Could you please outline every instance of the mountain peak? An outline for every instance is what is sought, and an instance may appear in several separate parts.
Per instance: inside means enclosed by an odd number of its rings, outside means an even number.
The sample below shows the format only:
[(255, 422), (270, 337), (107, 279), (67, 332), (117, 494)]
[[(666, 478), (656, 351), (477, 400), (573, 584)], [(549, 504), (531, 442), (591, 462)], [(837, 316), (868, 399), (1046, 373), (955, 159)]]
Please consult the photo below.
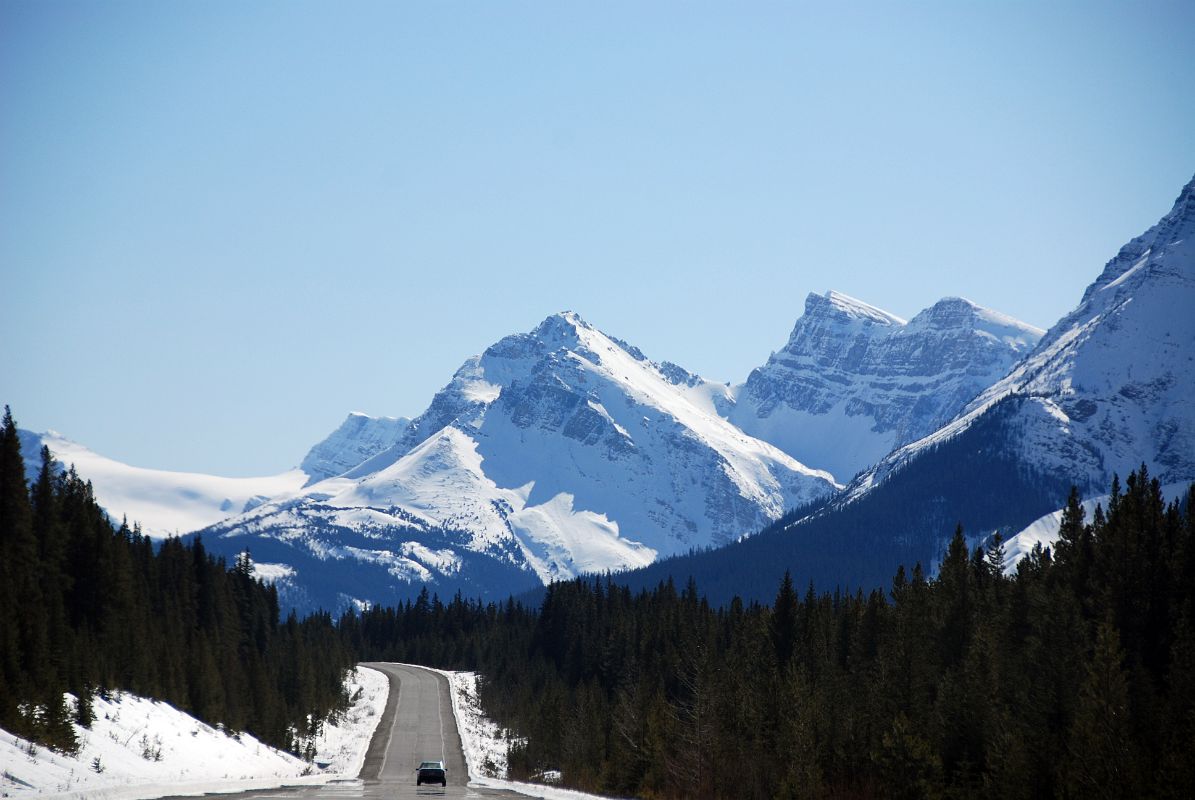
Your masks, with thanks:
[(786, 346), (753, 372), (739, 392), (730, 417), (744, 432), (772, 443), (801, 462), (815, 464), (845, 478), (881, 458), (894, 447), (931, 432), (960, 411), (966, 403), (1005, 374), (1012, 364), (1039, 341), (1043, 331), (959, 297), (943, 298), (908, 321), (836, 291), (810, 295)]
[(982, 307), (967, 298), (959, 296), (948, 296), (940, 299), (930, 307), (930, 310), (937, 309), (962, 309), (974, 311)]
[(959, 327), (968, 325), (977, 315), (983, 309), (971, 301), (961, 297), (949, 296), (939, 300), (913, 317), (912, 324), (927, 324), (932, 327), (939, 328)]
[(533, 330), (532, 334), (542, 338), (551, 337), (558, 337), (562, 335), (575, 336), (582, 330), (593, 330), (592, 326), (588, 323), (576, 312), (569, 310), (565, 310), (549, 315)]
[[(1181, 190), (1170, 211), (1155, 225), (1123, 246), (1114, 258), (1110, 260), (1097, 280), (1088, 287), (1082, 299), (1080, 307), (1086, 304), (1097, 292), (1116, 284), (1128, 273), (1148, 264), (1159, 264), (1166, 253), (1176, 248), (1192, 248), (1191, 238), (1195, 236), (1195, 176)], [(1193, 259), (1180, 257), (1181, 264), (1191, 264)]]
[(805, 315), (816, 317), (834, 317), (851, 320), (863, 320), (884, 325), (904, 325), (906, 320), (848, 295), (829, 289), (823, 294), (810, 293), (806, 299)]
[(301, 463), (300, 469), (309, 476), (308, 485), (343, 473), (395, 444), (410, 426), (411, 420), (403, 417), (372, 416), (358, 411), (349, 413), (343, 423), (323, 440), (312, 447)]
[(978, 332), (1001, 342), (1015, 354), (1026, 353), (1036, 345), (1045, 332), (1041, 329), (1012, 317), (977, 304), (964, 297), (944, 297), (930, 307), (918, 313), (910, 322), (907, 330), (931, 329), (939, 331)]
[(1195, 175), (1191, 180), (1184, 186), (1176, 203), (1176, 207), (1182, 205), (1187, 215), (1195, 213)]

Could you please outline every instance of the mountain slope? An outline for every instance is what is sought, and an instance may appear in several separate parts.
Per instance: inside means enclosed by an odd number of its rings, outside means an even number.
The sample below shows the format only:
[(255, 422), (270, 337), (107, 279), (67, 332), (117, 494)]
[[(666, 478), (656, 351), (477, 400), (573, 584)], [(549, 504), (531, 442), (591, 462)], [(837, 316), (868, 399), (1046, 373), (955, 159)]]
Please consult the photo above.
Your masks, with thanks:
[(778, 526), (729, 547), (653, 565), (624, 578), (629, 585), (651, 585), (669, 576), (681, 581), (691, 575), (719, 601), (736, 594), (765, 600), (788, 568), (800, 584), (813, 579), (821, 588), (887, 586), (898, 564), (933, 566), (955, 525), (961, 523), (974, 542), (998, 529), (1008, 536), (1063, 505), (1072, 482), (1090, 496), (1105, 493), (1114, 473), (1122, 476), (1143, 463), (1165, 484), (1195, 482), (1195, 316), (1189, 312), (1195, 305), (1195, 180), (1191, 181), (1160, 223), (1122, 248), (1083, 295), (1078, 307), (1050, 329), (1034, 350), (1005, 377), (975, 399), (958, 417), (924, 438), (896, 450), (850, 484), (845, 491), (817, 513)]
[(908, 321), (832, 290), (824, 295), (810, 294), (788, 342), (736, 390), (736, 402), (727, 417), (745, 432), (774, 444), (802, 462), (824, 468), (844, 481), (898, 447), (927, 435), (954, 417), (965, 405), (1002, 376), (1037, 343), (1044, 331), (960, 298), (945, 298)]
[(605, 335), (571, 312), (551, 316), (530, 333), (509, 336), (465, 363), (394, 445), (343, 474), (307, 487), (300, 498), (269, 504), (207, 530), (208, 541), (232, 541), (251, 528), (254, 536), (299, 541), (293, 518), (318, 507), (342, 531), (362, 533), (361, 512), (401, 516), (404, 524), (451, 532), (453, 556), (483, 555), (546, 580), (592, 571), (642, 566), (662, 554), (729, 542), (777, 519), (786, 509), (828, 496), (838, 488), (828, 474), (807, 468), (773, 447), (743, 434), (716, 413), (714, 405), (726, 391), (673, 365), (652, 363), (638, 349)]

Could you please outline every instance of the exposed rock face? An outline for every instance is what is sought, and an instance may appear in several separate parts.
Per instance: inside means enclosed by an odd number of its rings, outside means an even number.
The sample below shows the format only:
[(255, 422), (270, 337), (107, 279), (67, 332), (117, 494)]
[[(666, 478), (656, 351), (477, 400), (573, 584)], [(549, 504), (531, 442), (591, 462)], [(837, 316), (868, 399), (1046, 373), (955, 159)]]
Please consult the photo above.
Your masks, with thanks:
[(960, 298), (945, 298), (908, 321), (832, 290), (824, 295), (811, 294), (786, 346), (753, 372), (737, 392), (737, 402), (727, 416), (745, 432), (774, 444), (801, 462), (828, 470), (843, 481), (898, 447), (926, 435), (950, 420), (973, 398), (1001, 377), (1040, 340), (1043, 331)]

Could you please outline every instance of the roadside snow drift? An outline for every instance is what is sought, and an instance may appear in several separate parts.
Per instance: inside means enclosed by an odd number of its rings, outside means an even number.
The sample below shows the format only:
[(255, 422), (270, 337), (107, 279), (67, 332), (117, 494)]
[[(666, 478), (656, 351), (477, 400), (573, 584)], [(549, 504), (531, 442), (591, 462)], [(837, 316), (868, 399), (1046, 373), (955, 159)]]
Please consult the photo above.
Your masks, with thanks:
[(141, 800), (165, 795), (223, 793), (356, 777), (361, 769), (368, 744), (385, 708), (388, 691), (387, 677), (376, 671), (360, 667), (349, 681), (350, 696), (356, 698), (346, 715), (335, 725), (327, 724), (317, 743), (314, 765), (272, 748), (246, 734), (232, 735), (207, 725), (165, 703), (119, 692), (94, 699), (95, 721), (91, 729), (74, 727), (81, 746), (76, 757), (61, 755), (0, 730), (0, 797), (38, 797), (87, 798), (91, 800)]

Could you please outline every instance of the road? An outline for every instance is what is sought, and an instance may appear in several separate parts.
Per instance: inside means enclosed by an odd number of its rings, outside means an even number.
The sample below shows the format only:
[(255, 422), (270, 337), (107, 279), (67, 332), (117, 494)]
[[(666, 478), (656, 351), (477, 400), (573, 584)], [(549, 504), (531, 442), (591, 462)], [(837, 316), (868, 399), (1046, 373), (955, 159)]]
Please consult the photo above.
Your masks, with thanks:
[(445, 762), (449, 787), (466, 786), (468, 777), (453, 713), (447, 680), (436, 673), (415, 667), (373, 662), (363, 665), (384, 672), (390, 680), (390, 691), (386, 709), (368, 751), (360, 777), (364, 780), (390, 784), (414, 783), (416, 767), (424, 760), (441, 760)]
[[(511, 792), (467, 787), (468, 776), (452, 709), (447, 680), (438, 674), (420, 668), (388, 663), (362, 664), (381, 671), (389, 677), (390, 691), (385, 710), (369, 746), (362, 771), (357, 780), (342, 780), (319, 786), (303, 786), (254, 791), (218, 796), (223, 800), (398, 800), (420, 797), (472, 798), (517, 798), (527, 800), (527, 796)], [(444, 760), (447, 768), (448, 786), (416, 786), (416, 767), (423, 760)]]

